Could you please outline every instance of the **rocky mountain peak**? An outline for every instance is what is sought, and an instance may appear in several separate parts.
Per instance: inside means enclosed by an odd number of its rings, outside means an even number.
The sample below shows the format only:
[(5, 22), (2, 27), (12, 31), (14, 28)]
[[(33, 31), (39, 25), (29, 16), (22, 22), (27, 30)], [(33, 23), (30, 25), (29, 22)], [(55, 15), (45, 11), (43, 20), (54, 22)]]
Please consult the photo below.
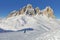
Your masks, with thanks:
[(33, 8), (31, 4), (27, 4), (29, 5), (25, 6), (21, 9), (17, 11), (15, 10), (8, 15), (8, 17), (16, 16), (25, 14), (28, 15), (33, 15), (40, 14), (45, 15), (49, 17), (53, 17), (54, 18), (55, 17), (53, 13), (53, 9), (49, 6), (48, 5), (45, 9), (41, 10), (40, 9), (39, 7)]
[(56, 17), (54, 15), (53, 9), (49, 6), (48, 6), (43, 10), (43, 14), (48, 16), (49, 17), (54, 17), (52, 18)]
[(35, 11), (36, 13), (40, 14), (40, 10), (41, 11), (38, 6), (37, 8), (36, 6)]
[(32, 6), (33, 5), (29, 4), (25, 7), (30, 8), (32, 8)]

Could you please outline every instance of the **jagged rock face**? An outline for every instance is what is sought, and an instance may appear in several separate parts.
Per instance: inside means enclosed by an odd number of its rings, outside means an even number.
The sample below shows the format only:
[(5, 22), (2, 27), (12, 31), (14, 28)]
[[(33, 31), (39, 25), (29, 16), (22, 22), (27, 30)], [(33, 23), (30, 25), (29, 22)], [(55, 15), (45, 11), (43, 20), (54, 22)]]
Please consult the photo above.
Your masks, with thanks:
[(19, 11), (19, 15), (23, 14), (25, 12), (23, 8), (22, 10)]
[(25, 14), (28, 15), (37, 15), (35, 14), (41, 15), (39, 14), (46, 15), (47, 17), (51, 17), (54, 18), (55, 17), (53, 13), (53, 9), (52, 9), (49, 7), (47, 7), (43, 10), (41, 10), (37, 7), (34, 9), (31, 4), (28, 4), (28, 5), (24, 7), (18, 11), (15, 11), (11, 13), (8, 17), (16, 16)]
[(26, 6), (24, 7), (20, 10), (19, 11), (19, 15), (24, 14), (24, 13), (26, 10)]
[(36, 13), (40, 14), (40, 10), (37, 6), (35, 9), (35, 13)]
[(16, 16), (16, 10), (15, 10), (11, 12), (8, 16), (9, 17)]
[(34, 9), (28, 9), (26, 13), (28, 15), (34, 15)]
[(49, 17), (53, 17), (54, 18), (53, 10), (49, 7), (46, 7), (43, 12), (43, 14), (48, 16)]
[(35, 13), (34, 9), (31, 4), (28, 4), (26, 8), (26, 14), (30, 15), (34, 15)]

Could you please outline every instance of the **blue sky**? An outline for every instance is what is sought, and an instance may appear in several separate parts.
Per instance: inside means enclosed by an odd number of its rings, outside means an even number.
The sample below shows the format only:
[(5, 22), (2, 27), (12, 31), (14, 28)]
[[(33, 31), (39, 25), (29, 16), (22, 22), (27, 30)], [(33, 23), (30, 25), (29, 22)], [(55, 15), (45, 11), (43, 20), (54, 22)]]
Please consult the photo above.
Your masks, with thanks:
[(24, 6), (28, 4), (32, 4), (34, 8), (38, 6), (40, 9), (44, 9), (46, 6), (50, 6), (54, 11), (54, 15), (58, 18), (60, 18), (60, 0), (0, 0), (0, 17), (3, 17), (7, 16), (10, 12), (14, 10), (18, 10)]

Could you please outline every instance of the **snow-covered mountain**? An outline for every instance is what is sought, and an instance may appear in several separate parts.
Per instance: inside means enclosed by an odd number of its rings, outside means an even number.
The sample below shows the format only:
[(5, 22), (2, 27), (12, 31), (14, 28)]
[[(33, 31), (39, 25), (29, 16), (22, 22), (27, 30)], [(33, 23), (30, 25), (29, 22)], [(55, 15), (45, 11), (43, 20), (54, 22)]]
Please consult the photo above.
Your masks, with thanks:
[(29, 5), (25, 6), (21, 9), (16, 11), (17, 10), (12, 11), (6, 18), (0, 20), (0, 28), (6, 30), (11, 30), (15, 31), (20, 30), (26, 28), (31, 28), (40, 30), (40, 27), (45, 28), (43, 29), (50, 30), (48, 29), (52, 30), (58, 28), (56, 27), (60, 27), (60, 25), (56, 20), (55, 16), (54, 15), (53, 9), (50, 7), (49, 6), (42, 10), (39, 9), (39, 7), (33, 8), (31, 4), (27, 4)]
[[(34, 8), (34, 6), (33, 8), (31, 4), (27, 4), (29, 5), (25, 6), (19, 10), (15, 10), (11, 12), (8, 16), (4, 18), (0, 18), (0, 32), (4, 31), (2, 32), (8, 32), (6, 33), (1, 33), (3, 34), (0, 33), (0, 40), (60, 40), (60, 36), (59, 38), (60, 34), (60, 22), (55, 18), (53, 10), (51, 7), (47, 6), (45, 9), (41, 10), (40, 9), (39, 7)], [(9, 31), (11, 33), (8, 33)]]

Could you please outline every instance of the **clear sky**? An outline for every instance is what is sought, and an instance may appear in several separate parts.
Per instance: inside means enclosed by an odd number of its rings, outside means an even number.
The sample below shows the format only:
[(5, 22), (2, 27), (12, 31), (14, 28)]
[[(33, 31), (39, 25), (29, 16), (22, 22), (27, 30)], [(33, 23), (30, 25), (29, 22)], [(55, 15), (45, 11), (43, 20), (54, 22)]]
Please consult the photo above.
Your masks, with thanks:
[(4, 17), (8, 15), (11, 11), (16, 10), (18, 10), (24, 6), (28, 4), (32, 4), (34, 6), (32, 7), (37, 7), (37, 5), (40, 9), (44, 9), (46, 6), (50, 6), (54, 11), (54, 13), (57, 18), (60, 18), (60, 0), (0, 0), (0, 17)]

